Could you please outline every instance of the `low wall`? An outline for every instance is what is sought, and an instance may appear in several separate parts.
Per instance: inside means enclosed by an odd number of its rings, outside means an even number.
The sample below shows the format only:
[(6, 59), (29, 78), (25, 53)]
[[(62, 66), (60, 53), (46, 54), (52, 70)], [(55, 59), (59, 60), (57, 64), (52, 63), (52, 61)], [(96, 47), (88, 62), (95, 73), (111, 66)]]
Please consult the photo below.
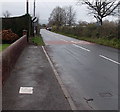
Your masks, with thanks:
[(8, 77), (9, 77), (10, 73), (14, 66), (16, 62), (22, 51), (27, 44), (27, 38), (25, 34), (23, 37), (22, 37), (12, 44), (2, 52), (2, 83), (3, 85)]

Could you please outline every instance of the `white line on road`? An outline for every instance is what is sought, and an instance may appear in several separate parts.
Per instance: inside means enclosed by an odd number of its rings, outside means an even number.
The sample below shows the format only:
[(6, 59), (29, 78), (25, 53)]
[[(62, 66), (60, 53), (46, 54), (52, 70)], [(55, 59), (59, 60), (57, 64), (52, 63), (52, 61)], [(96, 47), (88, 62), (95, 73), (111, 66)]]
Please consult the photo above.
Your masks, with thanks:
[(64, 40), (62, 41), (69, 42), (65, 40)]
[(105, 56), (102, 55), (98, 55), (101, 57), (114, 63), (119, 64), (120, 64), (120, 63), (109, 58)]
[(59, 39), (66, 42), (69, 42), (63, 39)]
[(65, 86), (62, 80), (54, 66), (52, 62), (45, 49), (43, 45), (42, 48), (50, 64), (57, 79), (59, 84), (60, 84), (62, 90), (65, 96), (69, 103), (72, 110), (77, 110), (77, 108), (74, 103), (74, 101), (73, 101), (71, 96)]
[(71, 41), (71, 42), (76, 44), (78, 42), (74, 41)]
[(75, 44), (73, 44), (73, 45), (86, 51), (90, 52), (90, 50), (83, 47), (79, 46)]

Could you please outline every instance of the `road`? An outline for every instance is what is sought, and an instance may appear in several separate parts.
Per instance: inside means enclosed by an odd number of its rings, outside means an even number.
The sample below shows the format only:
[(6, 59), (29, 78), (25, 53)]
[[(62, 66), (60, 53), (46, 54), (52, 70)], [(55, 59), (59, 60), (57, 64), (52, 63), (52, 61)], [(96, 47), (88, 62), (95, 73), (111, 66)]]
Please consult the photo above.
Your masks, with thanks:
[(55, 66), (55, 67), (67, 89), (73, 100), (78, 110), (117, 110), (118, 108), (118, 67), (120, 63), (118, 59), (118, 50), (113, 48), (100, 45), (80, 40), (75, 39), (65, 36), (48, 31), (42, 28), (40, 32), (43, 38), (46, 45), (46, 49), (51, 59)]

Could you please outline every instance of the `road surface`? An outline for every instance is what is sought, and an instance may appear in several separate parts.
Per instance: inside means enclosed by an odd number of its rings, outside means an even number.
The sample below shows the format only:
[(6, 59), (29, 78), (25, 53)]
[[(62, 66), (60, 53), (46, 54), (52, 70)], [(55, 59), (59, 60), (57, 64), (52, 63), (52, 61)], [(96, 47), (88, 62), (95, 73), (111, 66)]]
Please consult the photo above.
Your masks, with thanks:
[(118, 67), (120, 64), (120, 62), (118, 62), (118, 50), (116, 49), (100, 45), (88, 42), (75, 39), (65, 36), (48, 31), (42, 28), (40, 32), (43, 38), (46, 45), (47, 52), (55, 66), (56, 69), (63, 81), (76, 106), (79, 110), (117, 110), (118, 108)]

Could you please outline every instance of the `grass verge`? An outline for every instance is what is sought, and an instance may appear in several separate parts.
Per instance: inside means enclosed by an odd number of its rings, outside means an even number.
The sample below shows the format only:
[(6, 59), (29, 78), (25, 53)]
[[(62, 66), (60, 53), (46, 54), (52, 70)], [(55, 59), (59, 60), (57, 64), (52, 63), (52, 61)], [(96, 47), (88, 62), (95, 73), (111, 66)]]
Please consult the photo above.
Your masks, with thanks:
[(67, 36), (81, 40), (89, 41), (90, 42), (98, 44), (107, 46), (115, 48), (120, 49), (120, 39), (115, 38), (111, 39), (105, 38), (95, 38), (89, 37), (91, 38), (87, 37), (80, 37), (69, 34), (67, 34), (59, 32), (54, 32), (57, 33)]
[(44, 46), (45, 45), (43, 40), (41, 36), (35, 36), (37, 37), (33, 37), (31, 38), (31, 42), (35, 44), (35, 45)]
[(7, 47), (11, 45), (9, 44), (1, 44), (0, 47), (0, 52), (7, 48)]

